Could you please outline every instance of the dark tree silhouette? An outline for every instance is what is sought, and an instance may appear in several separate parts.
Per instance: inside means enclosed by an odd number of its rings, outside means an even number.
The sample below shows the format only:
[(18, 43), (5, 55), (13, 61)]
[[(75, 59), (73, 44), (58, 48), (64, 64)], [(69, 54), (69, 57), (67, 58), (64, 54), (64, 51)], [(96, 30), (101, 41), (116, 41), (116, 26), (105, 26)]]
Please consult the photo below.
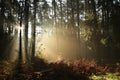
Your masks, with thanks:
[(31, 59), (34, 60), (35, 54), (35, 47), (36, 35), (36, 12), (37, 4), (37, 0), (34, 0), (33, 4), (34, 6), (34, 16), (33, 14), (34, 21), (32, 29), (32, 54)]

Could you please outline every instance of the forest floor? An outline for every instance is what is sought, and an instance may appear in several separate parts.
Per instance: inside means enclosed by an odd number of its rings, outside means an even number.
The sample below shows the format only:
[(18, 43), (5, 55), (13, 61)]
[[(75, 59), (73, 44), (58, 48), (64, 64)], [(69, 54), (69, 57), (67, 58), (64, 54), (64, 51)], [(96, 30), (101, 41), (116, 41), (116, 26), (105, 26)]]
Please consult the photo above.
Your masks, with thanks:
[(11, 62), (11, 63), (8, 61), (1, 61), (0, 64), (0, 80), (120, 80), (120, 66), (116, 65), (102, 66), (97, 65), (94, 60), (89, 61), (83, 60), (76, 60), (72, 62), (68, 63), (67, 63), (63, 61), (56, 62), (52, 63), (48, 63), (44, 60), (36, 57), (34, 60), (35, 61), (29, 61), (25, 63), (24, 63), (20, 61)]

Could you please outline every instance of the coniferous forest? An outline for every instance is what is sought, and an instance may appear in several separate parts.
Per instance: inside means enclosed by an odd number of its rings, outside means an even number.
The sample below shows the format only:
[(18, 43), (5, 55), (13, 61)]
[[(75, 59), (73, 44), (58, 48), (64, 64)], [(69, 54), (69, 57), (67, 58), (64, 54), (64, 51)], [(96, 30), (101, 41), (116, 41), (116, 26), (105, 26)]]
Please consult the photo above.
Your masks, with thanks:
[(0, 0), (0, 80), (120, 80), (120, 23), (120, 0)]

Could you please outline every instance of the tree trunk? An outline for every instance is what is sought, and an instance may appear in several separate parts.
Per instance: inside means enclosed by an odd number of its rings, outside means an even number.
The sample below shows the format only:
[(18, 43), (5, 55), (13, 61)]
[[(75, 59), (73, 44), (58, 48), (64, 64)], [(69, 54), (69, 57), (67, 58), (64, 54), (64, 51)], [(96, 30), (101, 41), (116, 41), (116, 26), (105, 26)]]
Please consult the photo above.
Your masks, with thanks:
[(79, 27), (79, 20), (80, 22), (79, 15), (79, 3), (80, 5), (79, 0), (75, 1), (77, 2), (77, 24)]
[[(22, 34), (21, 36), (22, 32), (20, 28), (19, 39), (19, 58), (18, 56), (19, 60), (22, 60)], [(23, 7), (22, 9), (23, 5), (23, 1), (22, 4), (20, 7), (19, 12), (20, 10), (20, 16), (19, 14), (20, 18), (20, 27), (22, 27), (22, 22), (23, 18), (22, 13), (23, 9), (22, 11)], [(20, 3), (19, 2), (19, 4), (20, 4)]]
[(71, 1), (71, 6), (72, 10), (71, 8), (72, 19), (71, 17), (72, 20), (71, 21), (73, 29), (75, 25), (74, 14), (74, 2)]
[(1, 0), (1, 5), (0, 9), (1, 7), (0, 12), (0, 36), (3, 36), (4, 31), (3, 26), (4, 28), (4, 22), (5, 14), (4, 16), (5, 8), (4, 0)]
[(25, 0), (25, 49), (26, 59), (29, 60), (28, 49), (28, 29), (29, 17), (29, 3), (28, 5), (29, 1), (30, 0)]
[(93, 11), (94, 19), (94, 23), (95, 25), (94, 30), (98, 28), (97, 18), (96, 5), (95, 0), (91, 0), (92, 7)]
[(56, 24), (56, 5), (57, 7), (56, 2), (55, 0), (52, 0), (53, 9), (54, 17), (54, 24)]
[(67, 4), (66, 2), (67, 8), (66, 19), (66, 25), (68, 29), (68, 23), (69, 25), (68, 20), (69, 22), (68, 18), (69, 14), (68, 13), (68, 0), (67, 0)]
[(35, 47), (36, 35), (35, 36), (36, 30), (36, 12), (37, 2), (38, 1), (34, 0), (34, 23), (32, 29), (32, 57), (31, 55), (32, 58), (30, 59), (34, 60), (35, 54)]
[(60, 4), (60, 9), (61, 15), (60, 13), (61, 17), (61, 26), (62, 28), (63, 18), (62, 7), (62, 0), (59, 0)]

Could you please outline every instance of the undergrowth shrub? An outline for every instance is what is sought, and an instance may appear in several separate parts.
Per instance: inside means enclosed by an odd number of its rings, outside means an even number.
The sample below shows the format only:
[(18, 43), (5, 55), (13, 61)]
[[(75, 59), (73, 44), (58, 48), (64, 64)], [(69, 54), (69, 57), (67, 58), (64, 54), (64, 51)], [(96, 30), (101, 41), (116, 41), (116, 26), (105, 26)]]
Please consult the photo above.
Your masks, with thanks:
[[(106, 67), (98, 66), (94, 60), (89, 61), (85, 60), (74, 60), (73, 62), (69, 63), (63, 62), (65, 61), (60, 61), (55, 63), (51, 63), (50, 66), (50, 67), (52, 70), (50, 71), (50, 75), (48, 72), (46, 79), (51, 80), (55, 79), (60, 80), (67, 80), (65, 79), (74, 80), (89, 80), (89, 79), (88, 77), (93, 74), (96, 74), (105, 73), (106, 69)], [(53, 79), (50, 79), (51, 78)]]

